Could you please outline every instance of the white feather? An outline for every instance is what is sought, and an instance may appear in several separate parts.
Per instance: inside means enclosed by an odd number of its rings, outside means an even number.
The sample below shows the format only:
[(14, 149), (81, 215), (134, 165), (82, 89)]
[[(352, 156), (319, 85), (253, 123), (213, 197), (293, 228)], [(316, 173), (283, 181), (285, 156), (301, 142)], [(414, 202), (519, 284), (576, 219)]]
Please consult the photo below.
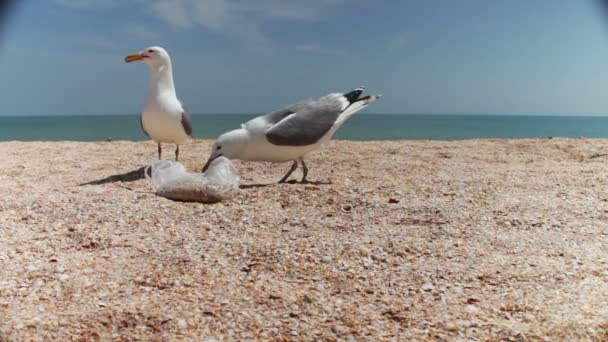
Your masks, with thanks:
[(378, 96), (372, 96), (364, 100), (349, 104), (342, 94), (330, 94), (329, 96), (339, 96), (340, 102), (344, 104), (342, 108), (346, 108), (338, 117), (336, 121), (328, 131), (316, 143), (303, 146), (297, 146), (277, 145), (270, 143), (266, 137), (266, 134), (269, 128), (291, 118), (294, 114), (290, 114), (277, 123), (268, 123), (263, 115), (241, 125), (241, 128), (224, 134), (218, 139), (217, 146), (221, 146), (221, 152), (217, 150), (212, 151), (211, 160), (219, 153), (230, 158), (252, 161), (286, 162), (298, 159), (306, 154), (318, 149), (326, 142), (330, 140), (338, 129), (353, 115), (366, 107), (380, 97)]
[(167, 52), (163, 50), (166, 55), (161, 65), (152, 65), (151, 70), (150, 91), (144, 106), (142, 113), (142, 124), (145, 131), (155, 142), (182, 144), (190, 140), (182, 124), (182, 117), (184, 110), (181, 103), (178, 99), (176, 93), (173, 78), (171, 62)]

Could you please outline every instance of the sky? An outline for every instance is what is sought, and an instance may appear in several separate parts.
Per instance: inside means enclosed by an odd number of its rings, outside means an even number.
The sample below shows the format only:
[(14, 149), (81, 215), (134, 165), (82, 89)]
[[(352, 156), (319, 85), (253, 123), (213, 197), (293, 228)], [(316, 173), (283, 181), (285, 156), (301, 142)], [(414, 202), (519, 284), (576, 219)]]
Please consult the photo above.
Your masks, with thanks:
[(371, 92), (385, 96), (365, 111), (371, 113), (451, 114), (517, 114), (608, 115), (608, 18), (592, 0), (521, 0), (499, 1), (475, 0), (213, 0), (24, 0), (17, 3), (0, 27), (0, 115), (137, 114), (141, 109), (148, 91), (149, 69), (144, 63), (124, 64), (123, 57), (153, 45), (163, 46), (171, 53), (178, 96), (193, 113), (264, 113), (300, 100), (341, 92), (363, 85)]

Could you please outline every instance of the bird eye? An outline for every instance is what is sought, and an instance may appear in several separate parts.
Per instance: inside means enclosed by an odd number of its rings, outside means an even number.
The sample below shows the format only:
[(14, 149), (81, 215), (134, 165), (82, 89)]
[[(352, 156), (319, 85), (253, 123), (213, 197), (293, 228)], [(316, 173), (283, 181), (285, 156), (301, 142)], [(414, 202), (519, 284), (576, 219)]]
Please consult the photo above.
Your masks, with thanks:
[(221, 148), (221, 146), (217, 146), (217, 148), (215, 149), (220, 150)]
[(149, 49), (148, 51), (149, 53), (153, 53), (155, 51), (153, 49)]

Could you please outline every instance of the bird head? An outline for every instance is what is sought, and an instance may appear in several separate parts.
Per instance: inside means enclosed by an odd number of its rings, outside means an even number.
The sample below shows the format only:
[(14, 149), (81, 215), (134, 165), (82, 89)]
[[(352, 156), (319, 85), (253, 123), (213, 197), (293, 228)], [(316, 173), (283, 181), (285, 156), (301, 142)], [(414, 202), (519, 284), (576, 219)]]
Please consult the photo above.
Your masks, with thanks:
[(248, 136), (246, 131), (242, 129), (238, 129), (222, 134), (215, 142), (212, 147), (210, 156), (207, 162), (203, 167), (202, 172), (205, 172), (208, 168), (213, 160), (223, 156), (229, 159), (239, 159), (247, 145)]
[(143, 62), (152, 66), (159, 66), (163, 65), (170, 64), (170, 58), (168, 52), (162, 47), (155, 46), (153, 47), (149, 47), (137, 53), (131, 54), (125, 57), (125, 62), (128, 63), (139, 61)]
[(223, 156), (222, 145), (218, 142), (220, 141), (216, 141), (213, 145), (212, 147), (210, 156), (208, 160), (202, 169), (202, 172), (205, 172), (209, 167), (213, 160), (217, 159), (218, 157)]

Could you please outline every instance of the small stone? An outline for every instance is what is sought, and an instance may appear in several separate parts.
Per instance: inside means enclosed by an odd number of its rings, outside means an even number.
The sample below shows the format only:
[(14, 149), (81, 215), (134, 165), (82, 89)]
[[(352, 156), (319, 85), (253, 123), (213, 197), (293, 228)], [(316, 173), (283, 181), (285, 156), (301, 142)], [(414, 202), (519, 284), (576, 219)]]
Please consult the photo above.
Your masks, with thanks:
[(472, 297), (471, 297), (467, 299), (466, 302), (468, 304), (473, 304), (479, 302), (479, 299)]
[(345, 327), (341, 325), (333, 325), (331, 329), (336, 335), (340, 336), (341, 335), (345, 335), (347, 332), (348, 334), (348, 329)]
[(26, 265), (26, 271), (29, 272), (33, 272), (37, 270), (36, 266), (32, 265), (28, 265), (27, 267)]
[(174, 316), (170, 315), (166, 315), (161, 318), (161, 323), (163, 324), (170, 321), (174, 319)]
[(452, 322), (449, 322), (445, 324), (444, 329), (451, 332), (455, 332), (459, 330), (459, 326), (456, 324)]
[(53, 272), (56, 274), (61, 274), (65, 272), (65, 269), (61, 266), (59, 266), (55, 268)]
[(382, 262), (386, 260), (387, 259), (382, 256), (377, 254), (372, 255), (372, 257), (373, 260)]
[(421, 290), (426, 291), (432, 291), (434, 289), (434, 285), (430, 282), (427, 282), (422, 285)]
[(472, 305), (468, 304), (470, 305), (466, 305), (464, 311), (470, 314), (475, 314), (479, 312), (479, 310), (476, 306)]
[(101, 307), (107, 307), (107, 304), (105, 302), (101, 301), (100, 301), (96, 303), (98, 304), (97, 305)]
[(324, 256), (321, 261), (323, 263), (327, 264), (332, 262), (332, 258), (329, 256)]
[(574, 272), (566, 271), (568, 272), (564, 272), (564, 275), (570, 277), (570, 276), (574, 276)]
[(68, 280), (69, 278), (69, 276), (65, 274), (59, 274), (58, 273), (57, 278), (60, 282), (64, 282)]
[(178, 319), (176, 322), (177, 326), (181, 329), (185, 329), (187, 326), (187, 325), (186, 321), (182, 319)]
[(374, 302), (374, 304), (377, 308), (381, 310), (385, 310), (387, 307), (384, 303), (380, 302)]
[(469, 321), (465, 320), (456, 320), (455, 323), (460, 329), (464, 329), (468, 328), (473, 324)]

